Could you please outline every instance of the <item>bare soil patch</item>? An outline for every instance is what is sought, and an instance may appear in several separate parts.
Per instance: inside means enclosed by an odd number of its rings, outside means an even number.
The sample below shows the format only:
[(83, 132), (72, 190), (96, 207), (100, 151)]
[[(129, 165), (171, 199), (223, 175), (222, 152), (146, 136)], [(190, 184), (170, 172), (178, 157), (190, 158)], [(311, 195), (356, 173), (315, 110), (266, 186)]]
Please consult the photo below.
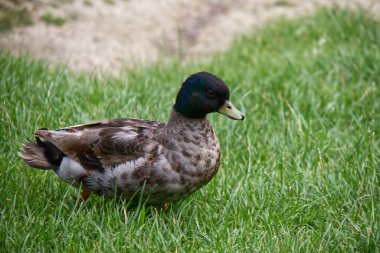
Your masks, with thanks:
[(15, 27), (9, 31), (0, 33), (0, 47), (11, 51), (16, 54), (28, 53), (34, 57), (46, 59), (55, 64), (59, 63), (67, 64), (71, 69), (90, 71), (98, 70), (116, 72), (123, 66), (132, 66), (137, 63), (152, 63), (161, 58), (179, 56), (185, 59), (206, 56), (218, 51), (225, 50), (236, 37), (271, 20), (281, 17), (293, 18), (302, 15), (308, 15), (323, 7), (331, 7), (335, 5), (356, 9), (361, 8), (378, 19), (380, 12), (380, 0), (311, 0), (307, 1), (299, 0), (191, 0), (131, 0), (127, 1), (119, 0), (74, 0), (70, 1), (42, 0), (33, 1), (5, 1), (3, 5), (25, 9), (31, 14), (33, 21), (31, 25)]

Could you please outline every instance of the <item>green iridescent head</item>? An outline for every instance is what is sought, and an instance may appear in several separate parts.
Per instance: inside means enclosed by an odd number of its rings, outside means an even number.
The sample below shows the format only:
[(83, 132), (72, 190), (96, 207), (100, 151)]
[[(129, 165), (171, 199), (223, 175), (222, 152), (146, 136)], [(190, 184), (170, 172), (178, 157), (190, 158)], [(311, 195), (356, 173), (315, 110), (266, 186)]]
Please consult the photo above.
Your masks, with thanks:
[(204, 118), (208, 113), (217, 112), (221, 113), (232, 119), (239, 120), (243, 120), (244, 116), (240, 111), (235, 108), (229, 100), (230, 94), (228, 87), (223, 80), (208, 72), (199, 72), (188, 77), (183, 84), (177, 96), (174, 107), (177, 112), (188, 118)]

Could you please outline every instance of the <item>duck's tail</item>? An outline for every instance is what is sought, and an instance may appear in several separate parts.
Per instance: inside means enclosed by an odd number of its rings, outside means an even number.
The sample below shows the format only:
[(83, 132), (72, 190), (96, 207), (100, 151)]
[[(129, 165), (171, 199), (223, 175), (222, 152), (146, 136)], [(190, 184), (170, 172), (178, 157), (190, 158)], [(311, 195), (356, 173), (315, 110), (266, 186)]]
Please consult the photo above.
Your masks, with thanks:
[(46, 170), (58, 168), (64, 156), (63, 152), (59, 150), (56, 146), (47, 140), (43, 141), (36, 135), (36, 140), (28, 143), (24, 144), (22, 149), (19, 154), (28, 165), (34, 168)]

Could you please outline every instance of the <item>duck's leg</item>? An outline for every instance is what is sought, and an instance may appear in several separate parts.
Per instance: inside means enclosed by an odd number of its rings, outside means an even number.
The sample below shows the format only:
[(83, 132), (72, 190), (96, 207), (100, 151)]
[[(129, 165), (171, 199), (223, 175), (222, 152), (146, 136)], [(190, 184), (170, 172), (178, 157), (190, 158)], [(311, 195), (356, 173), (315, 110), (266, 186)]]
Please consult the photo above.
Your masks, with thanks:
[(79, 201), (83, 203), (84, 202), (88, 199), (91, 194), (91, 192), (88, 188), (84, 187), (83, 188), (83, 189), (81, 193)]

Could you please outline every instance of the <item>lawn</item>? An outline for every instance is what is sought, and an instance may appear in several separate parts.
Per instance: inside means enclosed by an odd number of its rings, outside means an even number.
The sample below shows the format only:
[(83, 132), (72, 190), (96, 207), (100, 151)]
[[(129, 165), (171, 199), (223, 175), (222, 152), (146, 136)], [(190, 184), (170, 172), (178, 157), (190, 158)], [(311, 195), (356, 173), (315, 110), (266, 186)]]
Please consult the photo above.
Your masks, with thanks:
[[(380, 236), (380, 22), (372, 20), (363, 14), (336, 10), (324, 10), (313, 16), (290, 21), (278, 20), (237, 40), (228, 51), (219, 54), (208, 60), (183, 63), (181, 59), (123, 70), (119, 77), (70, 72), (65, 66), (49, 67), (47, 63), (33, 60), (28, 56), (16, 58), (5, 52), (0, 53), (0, 110), (1, 118), (0, 139), (0, 251), (6, 252), (252, 252), (380, 252)], [(133, 117), (163, 120), (168, 118), (176, 93), (185, 77), (199, 70), (209, 71), (223, 78), (229, 84), (232, 94), (230, 100), (247, 115), (244, 122), (232, 121), (218, 114), (209, 116), (222, 147), (222, 159), (221, 168), (216, 177), (206, 186), (184, 200), (171, 204), (167, 210), (145, 205), (130, 207), (124, 202), (93, 196), (82, 206), (76, 208), (74, 199), (80, 192), (60, 181), (53, 172), (29, 169), (17, 155), (22, 143), (33, 137), (33, 131), (39, 127), (55, 128), (114, 117)]]

